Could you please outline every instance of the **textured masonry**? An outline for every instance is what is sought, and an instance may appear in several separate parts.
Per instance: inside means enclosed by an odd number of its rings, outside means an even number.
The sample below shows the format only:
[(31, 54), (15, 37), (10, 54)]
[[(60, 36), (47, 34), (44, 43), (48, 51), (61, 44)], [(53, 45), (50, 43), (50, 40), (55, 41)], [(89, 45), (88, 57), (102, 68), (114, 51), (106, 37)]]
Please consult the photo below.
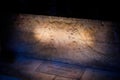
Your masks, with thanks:
[(9, 44), (9, 48), (13, 50), (19, 55), (29, 56), (42, 59), (46, 59), (55, 61), (68, 62), (66, 63), (78, 64), (86, 66), (99, 67), (109, 67), (118, 69), (119, 67), (120, 61), (119, 57), (120, 57), (119, 51), (120, 53), (120, 44), (117, 32), (115, 32), (115, 27), (120, 25), (116, 25), (116, 23), (115, 23), (104, 21), (85, 19), (79, 19), (69, 18), (57, 17), (37, 15), (32, 15), (22, 14), (14, 17), (14, 23), (12, 26), (14, 34), (12, 34)]

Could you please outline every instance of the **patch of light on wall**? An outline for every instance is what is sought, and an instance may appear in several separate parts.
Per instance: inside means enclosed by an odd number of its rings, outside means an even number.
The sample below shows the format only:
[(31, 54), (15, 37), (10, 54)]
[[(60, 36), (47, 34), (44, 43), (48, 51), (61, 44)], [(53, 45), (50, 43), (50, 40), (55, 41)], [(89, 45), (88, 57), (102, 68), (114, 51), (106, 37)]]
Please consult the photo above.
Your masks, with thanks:
[[(24, 53), (30, 53), (35, 56), (42, 56), (46, 57), (50, 59), (58, 59), (71, 61), (81, 63), (90, 63), (96, 61), (94, 60), (104, 62), (103, 58), (105, 58), (107, 53), (106, 53), (109, 48), (113, 48), (111, 44), (107, 44), (110, 40), (109, 36), (111, 33), (111, 29), (110, 27), (111, 23), (106, 23), (103, 25), (102, 26), (100, 21), (89, 20), (81, 19), (64, 18), (58, 17), (45, 16), (27, 15), (20, 15), (16, 21), (16, 25), (15, 25), (17, 30), (20, 34), (20, 36), (16, 36), (19, 38), (18, 44), (16, 41), (17, 46), (19, 47), (21, 44), (26, 46), (26, 50), (24, 47)], [(109, 63), (109, 58), (108, 61)]]
[[(43, 28), (38, 27), (34, 29), (34, 37), (41, 42), (45, 43), (49, 43), (53, 41), (54, 41), (54, 45), (57, 46), (61, 45), (63, 46), (67, 46), (65, 47), (69, 46), (70, 43), (72, 43), (74, 44), (70, 46), (73, 46), (75, 43), (77, 48), (77, 46), (86, 46), (88, 45), (93, 46), (94, 42), (93, 43), (94, 38), (90, 32), (86, 30), (81, 28), (75, 32), (70, 31), (66, 32), (68, 31), (65, 29), (60, 29), (58, 24), (58, 28), (57, 29), (53, 28), (48, 24), (47, 28), (45, 27), (46, 28), (42, 27)], [(64, 27), (66, 27), (65, 25)]]

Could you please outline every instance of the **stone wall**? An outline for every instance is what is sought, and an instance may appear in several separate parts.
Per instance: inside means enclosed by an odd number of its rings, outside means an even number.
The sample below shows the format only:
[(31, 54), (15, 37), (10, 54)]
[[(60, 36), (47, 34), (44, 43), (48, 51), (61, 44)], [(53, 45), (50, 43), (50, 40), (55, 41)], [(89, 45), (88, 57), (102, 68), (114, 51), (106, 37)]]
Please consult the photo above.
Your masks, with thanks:
[[(57, 17), (47, 16), (37, 15), (33, 15), (21, 14), (23, 15), (18, 15), (14, 17), (14, 21), (13, 19), (14, 25), (12, 26), (14, 34), (13, 33), (9, 42), (9, 48), (15, 51), (17, 55), (20, 55), (29, 56), (42, 59), (46, 59), (55, 61), (68, 62), (66, 63), (78, 64), (86, 66), (104, 67), (119, 68), (120, 60), (120, 53), (119, 55), (120, 49), (120, 44), (117, 32), (115, 32), (115, 27), (113, 26), (119, 26), (114, 23), (105, 21), (104, 21), (85, 19), (79, 19), (69, 18)], [(115, 35), (116, 33), (117, 37)]]

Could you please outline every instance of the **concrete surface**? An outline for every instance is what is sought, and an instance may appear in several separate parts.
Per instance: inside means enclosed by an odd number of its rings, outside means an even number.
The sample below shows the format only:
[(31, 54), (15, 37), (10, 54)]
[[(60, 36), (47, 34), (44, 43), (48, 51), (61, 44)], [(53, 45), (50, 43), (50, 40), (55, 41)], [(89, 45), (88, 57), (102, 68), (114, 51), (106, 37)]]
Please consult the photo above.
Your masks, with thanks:
[[(5, 75), (9, 75), (9, 76), (18, 78), (18, 80), (20, 79), (21, 80), (120, 80), (120, 73), (118, 72), (99, 70), (101, 69), (86, 68), (81, 66), (72, 65), (63, 63), (60, 63), (52, 61), (46, 61), (29, 58), (23, 57), (18, 57), (16, 61), (12, 64), (0, 64), (0, 72)], [(3, 80), (5, 80), (4, 78)]]
[(120, 49), (120, 37), (116, 29), (119, 25), (116, 24), (111, 22), (86, 19), (63, 18), (62, 17), (42, 16), (36, 15), (20, 14), (22, 15), (14, 16), (15, 20), (13, 20), (14, 24), (13, 26), (12, 24), (11, 30), (13, 27), (13, 33), (10, 39), (8, 47), (15, 52), (16, 52), (16, 55), (20, 55), (29, 56), (41, 59), (46, 59), (54, 61), (58, 61), (70, 63), (75, 64), (79, 64), (85, 66), (98, 67), (105, 68), (109, 68), (113, 69), (120, 70), (120, 53), (119, 55)]

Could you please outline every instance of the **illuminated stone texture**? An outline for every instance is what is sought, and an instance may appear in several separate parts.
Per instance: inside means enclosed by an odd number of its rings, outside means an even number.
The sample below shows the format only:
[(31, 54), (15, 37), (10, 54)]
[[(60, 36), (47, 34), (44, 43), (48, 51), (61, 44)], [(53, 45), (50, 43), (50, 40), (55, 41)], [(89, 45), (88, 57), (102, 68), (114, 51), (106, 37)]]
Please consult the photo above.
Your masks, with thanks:
[(22, 14), (24, 15), (19, 15), (15, 17), (14, 25), (14, 33), (10, 41), (9, 47), (16, 52), (17, 52), (17, 55), (21, 55), (34, 57), (36, 58), (52, 60), (57, 61), (66, 62), (76, 64), (81, 64), (85, 66), (89, 66), (106, 67), (115, 67), (116, 69), (119, 68), (120, 61), (119, 57), (120, 57), (119, 53), (120, 51), (120, 43), (114, 34), (114, 24), (110, 22), (105, 22), (96, 20), (67, 18), (59, 17), (44, 16), (32, 15)]

